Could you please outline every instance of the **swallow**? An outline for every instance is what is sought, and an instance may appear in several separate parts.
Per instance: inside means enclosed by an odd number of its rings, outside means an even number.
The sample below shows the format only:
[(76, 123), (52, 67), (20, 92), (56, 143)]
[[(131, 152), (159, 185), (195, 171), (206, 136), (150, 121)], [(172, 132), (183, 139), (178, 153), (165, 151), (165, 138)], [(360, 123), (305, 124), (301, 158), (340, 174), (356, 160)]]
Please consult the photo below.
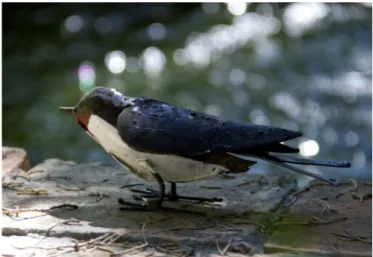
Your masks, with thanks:
[[(247, 172), (252, 165), (257, 164), (256, 160), (263, 160), (293, 171), (324, 181), (333, 185), (339, 185), (338, 181), (300, 169), (294, 165), (312, 165), (345, 168), (351, 167), (351, 163), (347, 161), (319, 161), (292, 156), (300, 150), (284, 144), (284, 142), (302, 136), (301, 132), (288, 130), (280, 128), (227, 120), (223, 118), (174, 106), (167, 103), (144, 97), (138, 98), (126, 96), (114, 89), (103, 87), (96, 87), (84, 95), (74, 107), (60, 107), (60, 111), (71, 114), (86, 133), (90, 136), (100, 145), (121, 165), (137, 176), (145, 180), (158, 182), (159, 190), (131, 190), (142, 195), (134, 199), (155, 198), (157, 203), (152, 207), (146, 204), (140, 204), (118, 200), (122, 204), (127, 205), (129, 209), (160, 209), (166, 196), (171, 202), (179, 199), (205, 201), (221, 201), (220, 198), (191, 197), (178, 195), (176, 189), (176, 183), (181, 183), (195, 181), (222, 174), (238, 173)], [(165, 181), (172, 185), (169, 193), (165, 194)]]

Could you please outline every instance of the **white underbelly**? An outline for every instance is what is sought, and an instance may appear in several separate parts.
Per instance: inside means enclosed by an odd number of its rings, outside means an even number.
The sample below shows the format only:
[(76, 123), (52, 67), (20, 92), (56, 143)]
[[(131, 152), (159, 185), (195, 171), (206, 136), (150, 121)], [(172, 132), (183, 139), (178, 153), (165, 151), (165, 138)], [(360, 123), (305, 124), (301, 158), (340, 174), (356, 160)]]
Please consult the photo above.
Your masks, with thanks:
[(88, 129), (98, 143), (102, 145), (107, 152), (113, 154), (123, 160), (127, 164), (125, 165), (121, 164), (140, 177), (150, 181), (155, 180), (151, 171), (142, 164), (145, 161), (149, 162), (154, 170), (164, 181), (175, 182), (184, 182), (197, 180), (216, 175), (227, 169), (221, 166), (205, 163), (174, 155), (168, 155), (145, 153), (136, 151), (130, 148), (120, 137), (116, 129), (104, 120), (95, 115), (91, 115), (88, 125)]

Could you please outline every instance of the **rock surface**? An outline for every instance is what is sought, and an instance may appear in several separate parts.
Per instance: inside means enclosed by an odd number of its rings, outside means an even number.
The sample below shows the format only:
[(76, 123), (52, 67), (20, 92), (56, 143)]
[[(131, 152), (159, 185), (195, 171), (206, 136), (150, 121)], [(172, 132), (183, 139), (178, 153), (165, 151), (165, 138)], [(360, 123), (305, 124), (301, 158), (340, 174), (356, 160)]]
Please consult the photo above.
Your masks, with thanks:
[[(117, 242), (131, 242), (140, 244), (144, 241), (142, 233), (142, 226), (146, 224), (145, 232), (147, 240), (151, 243), (163, 244), (172, 242), (183, 249), (199, 249), (216, 253), (216, 238), (223, 247), (232, 239), (230, 250), (245, 254), (262, 252), (263, 238), (259, 232), (257, 223), (261, 222), (262, 216), (251, 211), (268, 213), (276, 208), (290, 191), (296, 188), (295, 180), (288, 178), (267, 178), (257, 182), (258, 176), (250, 176), (244, 173), (229, 179), (215, 179), (177, 185), (179, 195), (211, 197), (224, 197), (223, 205), (213, 205), (189, 204), (183, 207), (183, 202), (178, 203), (166, 202), (164, 205), (186, 211), (158, 211), (154, 212), (120, 211), (118, 207), (117, 199), (122, 198), (127, 201), (133, 201), (129, 185), (139, 184), (136, 188), (150, 187), (156, 189), (157, 183), (149, 183), (114, 167), (95, 163), (78, 165), (72, 162), (51, 159), (32, 168), (25, 175), (28, 181), (23, 178), (23, 186), (4, 190), (3, 203), (5, 207), (10, 208), (41, 210), (64, 204), (78, 205), (77, 210), (59, 209), (51, 211), (46, 215), (35, 212), (19, 213), (17, 217), (4, 216), (4, 223), (3, 234), (7, 235), (18, 234), (21, 230), (26, 234), (32, 233), (44, 234), (54, 225), (72, 218), (81, 221), (77, 224), (62, 224), (53, 228), (50, 232), (50, 236), (63, 238), (70, 237), (81, 240), (89, 240), (108, 233), (123, 235)], [(56, 240), (48, 237), (45, 244)], [(14, 236), (7, 239), (16, 242)], [(29, 187), (34, 191), (24, 191)]]
[(2, 147), (2, 172), (3, 178), (18, 169), (27, 170), (31, 167), (30, 166), (28, 158), (26, 151), (20, 148), (8, 147)]
[[(340, 187), (331, 187), (323, 184), (311, 187), (307, 192), (296, 192), (297, 186), (293, 179), (285, 177), (267, 177), (262, 179), (249, 173), (237, 175), (233, 178), (216, 178), (190, 183), (178, 184), (179, 195), (211, 197), (224, 197), (223, 203), (218, 205), (166, 201), (165, 206), (177, 209), (148, 212), (119, 211), (118, 198), (134, 202), (130, 188), (143, 189), (147, 187), (157, 189), (157, 184), (144, 181), (119, 168), (98, 163), (82, 164), (78, 165), (73, 162), (50, 159), (17, 176), (3, 188), (3, 227), (2, 250), (4, 254), (27, 256), (33, 253), (37, 256), (123, 256), (127, 255), (148, 256), (154, 252), (153, 256), (218, 256), (225, 252), (229, 252), (229, 256), (244, 256), (257, 254), (270, 253), (274, 256), (282, 256), (279, 252), (301, 253), (305, 256), (312, 253), (325, 254), (366, 255), (372, 245), (363, 242), (371, 240), (371, 195), (360, 191), (371, 190), (371, 186), (364, 184), (354, 190), (356, 197), (347, 189), (352, 186), (348, 183)], [(330, 233), (342, 233), (352, 227), (352, 233), (365, 238), (351, 242), (337, 241), (341, 239), (356, 240), (335, 235)], [(324, 224), (309, 223), (314, 215), (319, 223), (341, 217), (347, 218)], [(334, 196), (343, 190), (343, 195)], [(285, 207), (288, 201), (293, 204)]]
[[(327, 256), (337, 255), (340, 256), (371, 256), (372, 252), (371, 237), (372, 218), (371, 183), (350, 181), (338, 187), (333, 187), (319, 182), (313, 183), (305, 190), (295, 196), (299, 199), (291, 206), (287, 217), (279, 223), (277, 229), (270, 235), (268, 240), (265, 245), (268, 251), (271, 249), (275, 251), (282, 250), (323, 254)], [(300, 223), (308, 223), (313, 226), (305, 226)]]

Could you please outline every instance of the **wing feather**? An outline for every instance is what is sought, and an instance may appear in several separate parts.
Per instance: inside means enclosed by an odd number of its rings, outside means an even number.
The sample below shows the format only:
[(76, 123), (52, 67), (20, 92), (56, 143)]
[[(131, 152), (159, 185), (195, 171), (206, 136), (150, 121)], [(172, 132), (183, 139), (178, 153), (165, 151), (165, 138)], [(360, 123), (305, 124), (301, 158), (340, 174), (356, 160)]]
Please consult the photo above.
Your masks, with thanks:
[(118, 118), (117, 124), (120, 136), (129, 146), (137, 150), (145, 152), (193, 156), (211, 153), (224, 153), (228, 151), (240, 153), (254, 149), (262, 149), (278, 143), (284, 141), (301, 136), (301, 133), (278, 128), (225, 120), (219, 117), (177, 107), (151, 99), (142, 98), (136, 100), (134, 105), (128, 108), (124, 109)]

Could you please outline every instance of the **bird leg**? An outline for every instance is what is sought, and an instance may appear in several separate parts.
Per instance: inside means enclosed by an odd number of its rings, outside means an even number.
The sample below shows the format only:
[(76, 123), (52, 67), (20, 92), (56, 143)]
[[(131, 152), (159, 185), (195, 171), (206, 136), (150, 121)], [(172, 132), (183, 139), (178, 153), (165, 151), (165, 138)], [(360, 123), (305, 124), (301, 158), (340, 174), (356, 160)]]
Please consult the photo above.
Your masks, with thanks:
[[(150, 163), (146, 160), (138, 160), (139, 164), (145, 168), (149, 169), (154, 177), (158, 183), (160, 189), (159, 193), (156, 194), (158, 195), (153, 194), (153, 197), (157, 197), (158, 199), (151, 201), (147, 201), (145, 200), (143, 204), (139, 204), (130, 202), (127, 202), (122, 199), (118, 199), (119, 204), (129, 206), (127, 207), (121, 207), (120, 210), (146, 210), (144, 211), (151, 210), (157, 210), (162, 208), (162, 206), (165, 194), (165, 186), (163, 181), (161, 177), (155, 172)], [(139, 200), (139, 199), (144, 200), (144, 198), (151, 198), (149, 197), (138, 197), (138, 196), (134, 199)]]
[[(165, 195), (165, 187), (163, 179), (158, 175), (154, 169), (149, 161), (145, 160), (138, 160), (139, 165), (149, 170), (154, 177), (158, 183), (159, 187), (159, 191), (147, 188), (146, 190), (132, 189), (131, 188), (131, 192), (137, 193), (140, 195), (135, 195), (133, 196), (135, 200), (141, 200), (145, 202), (142, 204), (124, 201), (123, 199), (118, 199), (119, 204), (127, 206), (125, 207), (121, 207), (120, 210), (140, 210), (144, 211), (164, 209), (171, 209), (162, 206), (165, 196), (171, 201), (186, 200), (204, 202), (222, 202), (224, 199), (214, 197), (214, 198), (193, 197), (185, 196), (178, 196), (176, 189), (176, 183), (171, 181), (171, 189), (169, 193)], [(149, 202), (148, 199), (152, 199)]]
[[(191, 201), (208, 202), (222, 202), (223, 200), (222, 198), (218, 198), (216, 197), (212, 198), (194, 197), (178, 195), (176, 189), (176, 183), (174, 182), (170, 182), (171, 188), (168, 194), (163, 195), (168, 198), (169, 201), (187, 200)], [(132, 189), (131, 190), (132, 192), (141, 194), (139, 198), (139, 196), (134, 196), (136, 200), (138, 200), (142, 198), (150, 198), (159, 197), (159, 193), (160, 194), (157, 190), (152, 190), (154, 189), (147, 188), (146, 190)]]

